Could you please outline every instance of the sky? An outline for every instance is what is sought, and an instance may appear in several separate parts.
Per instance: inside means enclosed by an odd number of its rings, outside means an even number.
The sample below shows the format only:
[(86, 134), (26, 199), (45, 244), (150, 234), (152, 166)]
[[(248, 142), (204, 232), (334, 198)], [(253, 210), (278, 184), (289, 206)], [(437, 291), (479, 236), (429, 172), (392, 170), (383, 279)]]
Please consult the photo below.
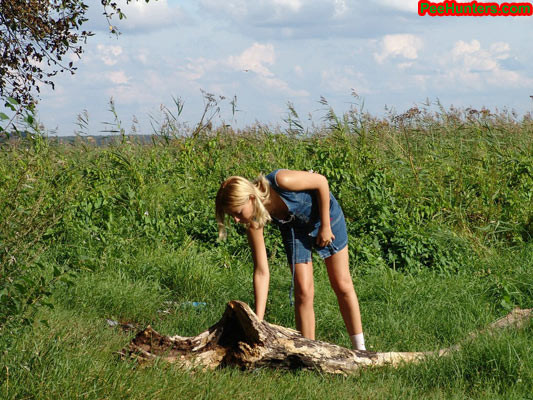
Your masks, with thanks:
[[(326, 111), (319, 99), (325, 98), (338, 115), (353, 107), (362, 107), (373, 115), (382, 116), (389, 110), (399, 113), (428, 102), (437, 110), (437, 101), (444, 106), (516, 110), (520, 115), (533, 109), (533, 55), (531, 40), (533, 36), (533, 17), (434, 17), (417, 15), (417, 0), (223, 0), (157, 0), (132, 2), (118, 1), (128, 18), (112, 21), (122, 33), (117, 37), (110, 34), (99, 0), (89, 0), (88, 22), (82, 27), (95, 33), (88, 41), (81, 59), (71, 56), (77, 68), (75, 75), (65, 74), (55, 77), (55, 90), (43, 86), (38, 107), (38, 117), (50, 134), (71, 135), (77, 132), (91, 135), (106, 134), (116, 119), (127, 133), (153, 134), (164, 120), (165, 112), (171, 112), (183, 125), (194, 126), (200, 119), (206, 103), (205, 92), (217, 99), (220, 112), (213, 117), (213, 125), (228, 124), (238, 129), (257, 124), (285, 127), (289, 102), (306, 124), (322, 122)], [(77, 124), (80, 114), (89, 121), (81, 130)], [(177, 99), (184, 105), (178, 117)], [(110, 111), (111, 98), (117, 115)]]

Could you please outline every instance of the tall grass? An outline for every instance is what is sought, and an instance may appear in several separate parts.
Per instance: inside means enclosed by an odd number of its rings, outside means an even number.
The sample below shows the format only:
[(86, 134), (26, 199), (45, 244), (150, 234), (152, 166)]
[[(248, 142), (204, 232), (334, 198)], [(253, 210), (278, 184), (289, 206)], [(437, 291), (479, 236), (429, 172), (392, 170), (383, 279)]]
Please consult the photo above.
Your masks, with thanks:
[[(210, 372), (182, 371), (160, 362), (142, 369), (133, 363), (118, 361), (115, 353), (129, 341), (132, 333), (107, 325), (106, 318), (142, 327), (149, 324), (166, 334), (195, 335), (218, 320), (228, 300), (239, 299), (253, 304), (251, 256), (242, 227), (231, 224), (227, 242), (218, 242), (213, 203), (220, 181), (236, 173), (250, 178), (277, 168), (312, 169), (326, 176), (347, 217), (352, 276), (360, 299), (368, 345), (372, 350), (430, 350), (451, 345), (517, 306), (533, 308), (533, 120), (502, 112), (420, 107), (379, 119), (356, 108), (339, 116), (323, 101), (327, 109), (324, 125), (307, 131), (293, 108), (287, 132), (258, 125), (239, 132), (200, 123), (191, 136), (183, 135), (182, 126), (167, 118), (162, 139), (145, 146), (128, 139), (122, 131), (119, 142), (101, 147), (80, 141), (73, 145), (54, 144), (38, 134), (17, 142), (4, 142), (0, 152), (0, 397), (5, 398), (318, 398), (337, 396), (359, 398), (529, 398), (533, 384), (531, 328), (478, 337), (451, 357), (397, 369), (366, 370), (350, 378), (262, 370), (249, 373), (229, 369)], [(271, 284), (266, 320), (286, 326), (295, 326), (288, 300), (289, 274), (279, 234), (269, 225), (265, 236), (271, 269)], [(317, 338), (348, 346), (348, 341), (323, 264), (315, 259)], [(190, 302), (207, 303), (195, 307)]]

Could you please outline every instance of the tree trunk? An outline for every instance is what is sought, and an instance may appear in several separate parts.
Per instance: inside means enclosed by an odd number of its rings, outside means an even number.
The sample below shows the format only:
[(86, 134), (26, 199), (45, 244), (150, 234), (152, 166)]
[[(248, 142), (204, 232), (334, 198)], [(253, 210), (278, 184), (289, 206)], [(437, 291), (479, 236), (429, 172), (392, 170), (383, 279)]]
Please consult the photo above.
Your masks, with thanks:
[[(263, 367), (294, 369), (310, 369), (330, 373), (350, 374), (362, 367), (389, 365), (397, 365), (403, 362), (415, 362), (432, 355), (444, 356), (460, 348), (460, 344), (434, 352), (376, 352), (352, 350), (326, 342), (306, 339), (297, 331), (259, 320), (247, 304), (239, 301), (230, 301), (221, 319), (207, 330), (194, 337), (164, 336), (155, 331), (149, 326), (138, 334), (121, 353), (122, 356), (129, 356), (144, 360), (158, 358), (187, 367), (198, 366), (212, 369), (229, 365), (239, 366), (244, 369)], [(516, 309), (505, 317), (495, 322), (482, 331), (469, 334), (470, 339), (482, 333), (509, 326), (520, 326), (532, 316), (532, 309), (524, 310)]]

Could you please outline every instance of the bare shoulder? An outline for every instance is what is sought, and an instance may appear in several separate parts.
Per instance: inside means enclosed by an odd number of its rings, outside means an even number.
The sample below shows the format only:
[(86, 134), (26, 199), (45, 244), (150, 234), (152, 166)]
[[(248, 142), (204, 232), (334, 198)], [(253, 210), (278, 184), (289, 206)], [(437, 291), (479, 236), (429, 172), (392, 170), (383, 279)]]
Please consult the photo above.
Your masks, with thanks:
[(276, 176), (276, 180), (279, 187), (286, 190), (291, 190), (295, 191), (300, 190), (316, 189), (322, 184), (327, 181), (325, 177), (317, 173), (313, 173), (305, 171), (300, 171), (284, 169), (278, 172)]

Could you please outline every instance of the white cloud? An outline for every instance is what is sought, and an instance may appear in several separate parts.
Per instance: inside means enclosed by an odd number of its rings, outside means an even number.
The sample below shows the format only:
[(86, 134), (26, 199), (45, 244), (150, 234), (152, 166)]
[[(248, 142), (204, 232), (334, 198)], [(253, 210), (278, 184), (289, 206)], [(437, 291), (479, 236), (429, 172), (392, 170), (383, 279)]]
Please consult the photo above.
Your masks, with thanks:
[(475, 72), (484, 71), (492, 71), (498, 68), (498, 64), (497, 61), (489, 51), (483, 50), (482, 51), (480, 41), (474, 40), (468, 43), (461, 40), (457, 42), (452, 50), (452, 57), (455, 62), (462, 63), (466, 70)]
[[(187, 60), (187, 63), (178, 69), (175, 74), (179, 80), (188, 82), (190, 86), (198, 87), (198, 83), (209, 74), (209, 87), (215, 87), (219, 82), (227, 87), (227, 80), (235, 80), (235, 76), (228, 78), (228, 74), (239, 73), (240, 81), (247, 80), (255, 81), (256, 85), (263, 89), (270, 89), (294, 96), (309, 96), (308, 92), (304, 90), (298, 90), (292, 89), (286, 81), (277, 77), (270, 68), (274, 65), (276, 60), (275, 49), (271, 43), (263, 44), (256, 42), (237, 55), (231, 55), (223, 59), (210, 59), (202, 57)], [(298, 67), (294, 70), (298, 74)]]
[(403, 62), (405, 63), (400, 63), (397, 65), (399, 69), (405, 69), (409, 68), (413, 66), (413, 62)]
[(269, 88), (279, 91), (283, 92), (291, 96), (306, 97), (310, 95), (308, 91), (304, 90), (295, 90), (290, 87), (287, 82), (283, 80), (278, 78), (268, 77), (260, 77), (259, 79), (260, 83)]
[(219, 0), (200, 0), (200, 4), (204, 7), (209, 10), (227, 13), (228, 14), (235, 18), (242, 19), (248, 18), (252, 15), (257, 15), (262, 13), (264, 18), (274, 15), (282, 15), (287, 12), (296, 13), (302, 10), (304, 3), (302, 0), (258, 0), (254, 1), (238, 0), (227, 0), (223, 2)]
[(409, 59), (413, 60), (418, 58), (418, 51), (423, 47), (423, 40), (416, 36), (411, 34), (396, 34), (394, 35), (387, 35), (382, 39), (381, 46), (382, 48), (380, 53), (374, 53), (374, 57), (377, 62), (381, 64), (389, 57), (396, 57), (400, 56)]
[[(123, 9), (127, 16), (125, 27), (130, 30), (141, 30), (145, 29), (152, 30), (172, 26), (183, 20), (184, 15), (180, 8), (176, 6), (171, 7), (166, 0), (158, 0), (156, 1), (151, 1), (148, 3), (141, 1), (130, 2), (128, 6), (123, 8)], [(124, 0), (120, 0), (119, 3), (124, 3)]]
[(122, 71), (114, 71), (107, 73), (106, 78), (113, 83), (119, 85), (123, 85), (128, 83), (130, 79), (126, 76), (125, 72), (121, 70)]
[[(316, 36), (318, 31), (330, 31), (332, 27), (342, 20), (351, 9), (347, 4), (349, 0), (315, 0), (311, 1), (297, 0), (257, 0), (253, 1), (237, 0), (200, 0), (201, 11), (225, 24), (231, 20), (231, 29), (246, 31), (250, 35), (250, 28), (255, 38), (278, 37), (280, 34), (285, 37), (295, 36), (295, 32), (300, 34)], [(323, 29), (324, 24), (328, 24), (327, 29)]]
[(254, 43), (252, 46), (246, 49), (239, 56), (230, 56), (227, 60), (226, 64), (238, 71), (252, 72), (255, 73), (259, 84), (268, 88), (284, 92), (292, 96), (309, 96), (308, 92), (304, 90), (295, 90), (290, 87), (287, 82), (276, 77), (274, 73), (267, 67), (274, 65), (276, 59), (274, 46), (271, 44), (266, 44)]
[(523, 76), (518, 72), (505, 69), (500, 62), (509, 58), (510, 46), (507, 42), (497, 42), (490, 45), (488, 50), (484, 49), (479, 41), (474, 39), (469, 42), (460, 40), (456, 42), (445, 65), (447, 72), (447, 82), (454, 82), (459, 83), (464, 87), (473, 87), (478, 89), (482, 89), (488, 85), (496, 87), (533, 87), (533, 79)]
[[(403, 31), (407, 32), (419, 23), (420, 19), (417, 13), (417, 0), (380, 0), (376, 1), (350, 0), (265, 0), (248, 1), (244, 0), (199, 0), (200, 10), (209, 20), (231, 32), (238, 32), (259, 41), (263, 41), (282, 38), (318, 38), (339, 37), (352, 39), (357, 37), (366, 38), (384, 34), (397, 32), (401, 25)], [(409, 11), (410, 16), (404, 11)]]
[(182, 78), (191, 81), (195, 81), (200, 79), (205, 76), (208, 72), (212, 71), (220, 66), (220, 62), (215, 60), (209, 59), (202, 57), (192, 59), (188, 59), (188, 62), (183, 66), (178, 69), (177, 75)]
[(157, 71), (149, 70), (145, 72), (142, 80), (131, 79), (122, 74), (122, 71), (118, 71), (114, 76), (116, 80), (115, 85), (106, 89), (106, 95), (113, 98), (118, 106), (123, 106), (137, 104), (142, 104), (145, 110), (149, 108), (149, 105), (156, 105), (160, 104), (162, 98), (162, 94), (167, 95), (168, 89), (171, 85), (172, 80), (168, 77), (162, 77)]
[(300, 0), (272, 0), (273, 4), (284, 8), (285, 7), (295, 12), (299, 11), (302, 6), (302, 1)]
[(321, 71), (321, 86), (327, 90), (331, 90), (344, 95), (349, 94), (353, 89), (359, 94), (369, 94), (372, 92), (368, 87), (368, 83), (363, 73), (351, 67), (346, 66), (341, 68), (337, 67)]
[(252, 71), (264, 77), (271, 77), (274, 75), (265, 64), (269, 65), (273, 65), (275, 61), (275, 57), (274, 46), (271, 44), (266, 44), (254, 43), (251, 47), (245, 50), (238, 56), (230, 56), (227, 63), (234, 68), (246, 71)]
[(101, 44), (97, 44), (97, 50), (99, 59), (104, 62), (105, 65), (112, 66), (116, 64), (119, 60), (118, 58), (123, 52), (122, 46), (108, 46)]
[[(126, 0), (115, 0), (118, 8), (120, 8), (127, 18), (120, 20), (118, 15), (115, 14), (111, 20), (111, 24), (118, 27), (119, 31), (124, 33), (129, 32), (140, 32), (155, 31), (174, 26), (178, 23), (182, 24), (188, 20), (182, 8), (177, 5), (169, 5), (167, 0), (150, 1), (147, 3), (143, 0), (131, 0), (128, 4)], [(90, 2), (88, 24), (83, 26), (93, 30), (101, 30), (109, 33), (109, 27), (102, 13), (104, 9), (100, 2), (92, 0)], [(112, 10), (108, 6), (108, 12)]]
[(348, 10), (348, 7), (346, 3), (346, 0), (334, 0), (334, 17), (340, 17), (344, 15)]
[(390, 7), (398, 10), (405, 11), (417, 12), (418, 10), (418, 0), (378, 0), (378, 4), (379, 3), (387, 7)]
[(454, 47), (452, 51), (452, 55), (457, 56), (459, 56), (463, 54), (466, 54), (478, 52), (481, 48), (481, 43), (477, 40), (473, 40), (469, 43), (463, 42), (465, 41), (459, 40), (461, 41), (456, 42)]
[(490, 51), (494, 54), (495, 54), (496, 58), (503, 60), (509, 58), (510, 45), (508, 43), (504, 42), (494, 42), (490, 47)]
[(137, 54), (135, 55), (135, 59), (139, 61), (144, 65), (148, 65), (150, 60), (149, 54), (150, 56), (150, 52), (149, 50), (145, 48), (142, 48), (137, 50)]
[(230, 0), (222, 2), (219, 0), (201, 0), (198, 2), (208, 10), (217, 11), (221, 11), (230, 15), (235, 18), (241, 19), (245, 19), (250, 10), (250, 2), (245, 0)]

